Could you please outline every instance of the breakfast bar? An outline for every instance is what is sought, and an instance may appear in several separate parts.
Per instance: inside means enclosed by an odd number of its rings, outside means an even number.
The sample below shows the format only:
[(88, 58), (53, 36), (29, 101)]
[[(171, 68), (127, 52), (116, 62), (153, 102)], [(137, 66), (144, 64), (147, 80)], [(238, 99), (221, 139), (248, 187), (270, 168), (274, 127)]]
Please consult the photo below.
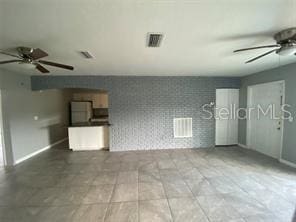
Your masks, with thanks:
[(109, 149), (109, 124), (107, 123), (81, 123), (79, 124), (75, 124), (69, 127), (68, 126), (69, 142), (69, 148), (74, 151), (93, 150)]

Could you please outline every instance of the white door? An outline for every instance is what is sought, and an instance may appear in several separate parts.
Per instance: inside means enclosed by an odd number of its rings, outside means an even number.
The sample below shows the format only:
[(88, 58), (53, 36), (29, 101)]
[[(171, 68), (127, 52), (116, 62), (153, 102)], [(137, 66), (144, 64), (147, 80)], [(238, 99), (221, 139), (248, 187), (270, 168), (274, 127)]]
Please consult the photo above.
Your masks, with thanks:
[(284, 82), (271, 82), (273, 83), (262, 84), (248, 87), (248, 107), (253, 109), (253, 111), (250, 111), (250, 119), (248, 122), (248, 147), (257, 151), (275, 158), (279, 159), (281, 150), (283, 125), (281, 118), (280, 118), (282, 114), (281, 110), (281, 106), (283, 102), (284, 94)]
[(239, 106), (239, 89), (216, 89), (216, 141), (216, 145), (231, 145), (238, 144), (238, 119), (236, 115), (236, 111)]

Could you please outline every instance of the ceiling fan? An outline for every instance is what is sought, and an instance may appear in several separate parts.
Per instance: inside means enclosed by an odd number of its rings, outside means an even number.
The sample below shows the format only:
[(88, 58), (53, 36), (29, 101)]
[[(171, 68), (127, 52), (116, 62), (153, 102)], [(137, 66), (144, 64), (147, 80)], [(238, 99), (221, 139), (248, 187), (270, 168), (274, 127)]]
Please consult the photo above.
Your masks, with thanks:
[(234, 53), (243, 51), (259, 49), (264, 48), (275, 48), (271, 50), (254, 58), (247, 61), (246, 62), (246, 63), (250, 63), (261, 58), (270, 54), (275, 53), (281, 56), (292, 55), (296, 55), (296, 28), (289, 28), (275, 34), (273, 37), (277, 44), (247, 48), (235, 50)]
[(6, 52), (0, 51), (0, 54), (2, 54), (10, 56), (17, 58), (17, 59), (10, 60), (4, 61), (0, 61), (0, 64), (14, 63), (17, 62), (21, 64), (31, 64), (35, 66), (37, 70), (41, 72), (42, 73), (49, 73), (49, 69), (48, 71), (43, 65), (47, 65), (65, 69), (70, 70), (74, 70), (74, 67), (72, 66), (67, 65), (53, 62), (44, 60), (38, 60), (40, 59), (48, 56), (48, 54), (42, 50), (38, 48), (22, 47), (17, 47), (18, 55), (11, 54)]

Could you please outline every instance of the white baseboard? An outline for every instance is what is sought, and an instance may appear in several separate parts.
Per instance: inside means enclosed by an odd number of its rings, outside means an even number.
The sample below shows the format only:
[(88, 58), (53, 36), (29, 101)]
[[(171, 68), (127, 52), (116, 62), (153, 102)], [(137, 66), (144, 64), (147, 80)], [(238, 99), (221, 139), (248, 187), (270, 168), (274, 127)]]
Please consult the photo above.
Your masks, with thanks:
[(296, 164), (293, 163), (289, 161), (282, 159), (279, 160), (279, 161), (284, 164), (290, 166), (294, 168), (296, 168)]
[(14, 165), (16, 165), (28, 159), (41, 153), (65, 141), (69, 139), (68, 138), (64, 138), (49, 145), (36, 151), (21, 158), (20, 158), (14, 162)]
[(240, 143), (238, 143), (238, 147), (239, 145), (240, 147), (248, 149), (249, 148), (245, 145)]

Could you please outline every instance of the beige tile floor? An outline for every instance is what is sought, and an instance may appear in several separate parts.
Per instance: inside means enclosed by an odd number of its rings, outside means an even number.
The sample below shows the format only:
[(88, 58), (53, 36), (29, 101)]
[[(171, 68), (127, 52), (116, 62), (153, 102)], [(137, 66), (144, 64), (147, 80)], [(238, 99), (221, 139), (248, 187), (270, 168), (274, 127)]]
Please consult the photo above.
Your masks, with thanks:
[(65, 145), (48, 151), (13, 168), (0, 171), (0, 221), (53, 222), (81, 221), (88, 222), (108, 221), (115, 222), (127, 221), (154, 222), (162, 221), (191, 222), (289, 222), (293, 220), (296, 201), (296, 170), (285, 166), (270, 158), (255, 152), (236, 147), (222, 147), (218, 148), (119, 152), (110, 153), (105, 151), (70, 152)]

